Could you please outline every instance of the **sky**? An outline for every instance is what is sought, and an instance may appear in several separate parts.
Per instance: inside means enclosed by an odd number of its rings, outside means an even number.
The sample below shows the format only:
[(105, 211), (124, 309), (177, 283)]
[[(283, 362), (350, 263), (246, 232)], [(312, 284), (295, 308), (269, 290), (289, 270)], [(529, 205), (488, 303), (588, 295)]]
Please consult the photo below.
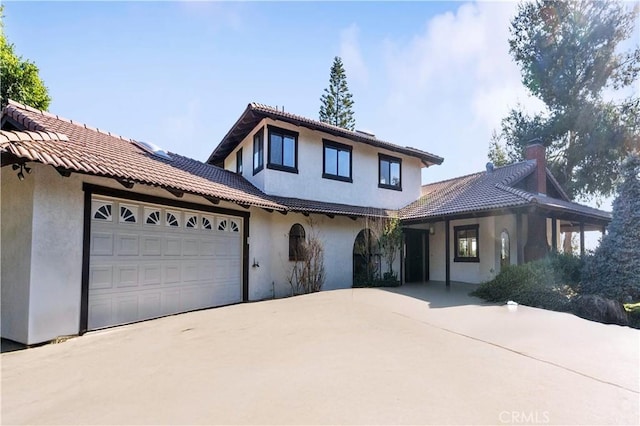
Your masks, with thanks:
[(277, 106), (295, 114), (317, 119), (323, 90), (328, 85), (330, 68), (335, 55), (343, 59), (350, 91), (353, 95), (356, 128), (374, 133), (378, 138), (401, 145), (418, 148), (444, 157), (444, 164), (423, 171), (423, 184), (485, 170), (490, 137), (510, 109), (519, 104), (531, 112), (544, 107), (521, 83), (521, 74), (508, 52), (509, 23), (517, 11), (517, 2), (192, 2), (31, 2), (5, 1), (4, 31), (19, 55), (36, 63), (53, 100), (49, 112), (133, 139), (151, 142), (166, 149), (204, 162), (251, 101)]
[(520, 71), (508, 55), (508, 27), (518, 5), (513, 2), (470, 3), (466, 2), (28, 2), (5, 2), (5, 33), (19, 55), (36, 63), (53, 100), (49, 109), (52, 113), (138, 140), (150, 141), (169, 151), (204, 161), (251, 101), (282, 107), (287, 111), (317, 120), (322, 92), (329, 82), (329, 72), (334, 56), (342, 57), (354, 102), (356, 128), (373, 132), (377, 137), (404, 146), (412, 146), (446, 158), (443, 164), (422, 173), (425, 183), (484, 170), (491, 131), (498, 128), (501, 118), (518, 103), (535, 106), (539, 101), (530, 97), (520, 82)]

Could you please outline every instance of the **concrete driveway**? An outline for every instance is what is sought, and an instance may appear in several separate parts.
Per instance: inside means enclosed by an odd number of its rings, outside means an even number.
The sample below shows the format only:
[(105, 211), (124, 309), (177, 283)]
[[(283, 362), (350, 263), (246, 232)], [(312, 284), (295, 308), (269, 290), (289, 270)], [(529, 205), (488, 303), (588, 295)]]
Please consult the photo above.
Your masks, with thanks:
[(7, 424), (639, 424), (639, 361), (640, 331), (624, 327), (594, 323), (566, 314), (521, 307), (513, 313), (504, 306), (484, 305), (458, 291), (445, 294), (441, 286), (405, 286), (394, 291), (371, 289), (340, 290), (293, 298), (240, 305), (180, 315), (92, 333), (65, 342), (2, 355), (2, 423)]

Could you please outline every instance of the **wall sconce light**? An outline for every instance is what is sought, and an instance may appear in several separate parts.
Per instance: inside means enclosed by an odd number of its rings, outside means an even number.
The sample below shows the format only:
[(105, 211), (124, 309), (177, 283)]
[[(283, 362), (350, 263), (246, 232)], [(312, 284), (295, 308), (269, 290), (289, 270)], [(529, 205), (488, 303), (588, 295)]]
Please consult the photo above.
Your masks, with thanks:
[(253, 262), (252, 267), (257, 268), (261, 267), (260, 266), (258, 262), (257, 262), (255, 258), (254, 258)]
[(435, 235), (435, 226), (433, 224), (429, 224), (429, 232), (431, 235)]
[(13, 170), (19, 170), (17, 174), (18, 179), (22, 182), (25, 178), (24, 171), (28, 174), (32, 173), (31, 172), (31, 168), (30, 168), (25, 164), (13, 164), (12, 167)]

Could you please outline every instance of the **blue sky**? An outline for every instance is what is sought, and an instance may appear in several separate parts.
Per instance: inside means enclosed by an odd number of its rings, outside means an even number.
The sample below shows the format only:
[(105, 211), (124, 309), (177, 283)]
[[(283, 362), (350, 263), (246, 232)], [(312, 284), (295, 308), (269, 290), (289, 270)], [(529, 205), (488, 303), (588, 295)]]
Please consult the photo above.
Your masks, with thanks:
[(490, 135), (510, 108), (520, 103), (533, 110), (542, 107), (520, 83), (520, 73), (508, 54), (508, 25), (518, 6), (513, 2), (93, 2), (5, 2), (5, 33), (20, 55), (36, 63), (53, 99), (50, 112), (131, 138), (153, 142), (162, 148), (204, 161), (251, 101), (283, 107), (290, 112), (317, 119), (322, 91), (327, 85), (333, 56), (342, 56), (353, 96), (357, 128), (373, 132), (381, 139), (425, 150), (446, 158), (443, 164), (423, 172), (423, 181), (430, 182), (484, 170)]
[(398, 144), (416, 147), (445, 157), (444, 165), (432, 168), (423, 175), (428, 182), (483, 170), (491, 131), (515, 102), (533, 103), (520, 83), (518, 68), (511, 62), (507, 49), (508, 21), (515, 12), (516, 3), (416, 2), (311, 2), (5, 2), (5, 33), (20, 55), (36, 63), (53, 99), (50, 112), (126, 136), (155, 143), (168, 150), (204, 161), (251, 100), (282, 107), (291, 112), (316, 119), (334, 55), (343, 57), (350, 89), (355, 99), (356, 128), (374, 132), (378, 137)]

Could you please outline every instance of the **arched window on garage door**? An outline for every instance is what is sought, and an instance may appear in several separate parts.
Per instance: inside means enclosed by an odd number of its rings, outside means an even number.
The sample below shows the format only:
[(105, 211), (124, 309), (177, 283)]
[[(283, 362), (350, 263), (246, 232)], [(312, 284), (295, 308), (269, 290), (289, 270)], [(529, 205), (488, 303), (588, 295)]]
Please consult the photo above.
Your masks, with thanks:
[(295, 261), (304, 260), (306, 254), (305, 251), (305, 242), (306, 234), (304, 229), (301, 224), (295, 223), (291, 228), (289, 232), (289, 261)]

